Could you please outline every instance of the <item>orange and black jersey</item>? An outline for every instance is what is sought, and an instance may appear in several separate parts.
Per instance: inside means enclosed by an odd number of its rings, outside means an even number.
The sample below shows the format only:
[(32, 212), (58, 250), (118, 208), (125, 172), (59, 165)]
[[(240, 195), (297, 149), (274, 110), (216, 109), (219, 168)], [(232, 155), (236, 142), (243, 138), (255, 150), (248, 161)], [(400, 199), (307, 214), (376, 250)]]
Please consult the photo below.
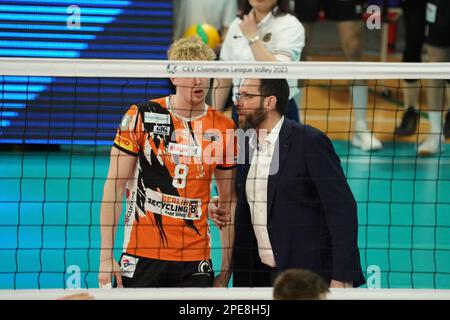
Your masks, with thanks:
[(210, 258), (210, 244), (207, 207), (210, 200), (210, 189), (213, 173), (216, 168), (226, 170), (234, 168), (236, 164), (237, 149), (234, 122), (221, 113), (211, 109), (205, 103), (205, 112), (200, 116), (190, 119), (184, 118), (171, 112), (169, 96), (150, 101), (144, 105), (133, 105), (123, 117), (113, 145), (122, 151), (138, 158), (133, 178), (127, 182), (127, 203), (125, 223), (124, 252), (131, 255), (163, 260), (178, 261), (189, 261), (206, 260)]

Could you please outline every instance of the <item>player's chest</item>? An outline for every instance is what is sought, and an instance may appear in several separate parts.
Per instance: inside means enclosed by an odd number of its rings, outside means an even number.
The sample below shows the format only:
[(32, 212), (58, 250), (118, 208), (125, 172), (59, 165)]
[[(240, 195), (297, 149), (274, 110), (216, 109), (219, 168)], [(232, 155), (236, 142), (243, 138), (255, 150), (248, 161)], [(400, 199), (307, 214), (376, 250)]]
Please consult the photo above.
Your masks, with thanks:
[[(166, 166), (168, 168), (182, 164), (197, 167), (199, 171), (204, 172), (213, 170), (223, 155), (223, 149), (224, 149), (221, 132), (206, 123), (202, 121), (186, 121), (172, 118), (168, 123), (153, 123), (145, 127), (145, 144), (143, 152), (147, 157), (156, 158), (160, 165)], [(200, 178), (205, 175), (197, 172), (195, 176)]]

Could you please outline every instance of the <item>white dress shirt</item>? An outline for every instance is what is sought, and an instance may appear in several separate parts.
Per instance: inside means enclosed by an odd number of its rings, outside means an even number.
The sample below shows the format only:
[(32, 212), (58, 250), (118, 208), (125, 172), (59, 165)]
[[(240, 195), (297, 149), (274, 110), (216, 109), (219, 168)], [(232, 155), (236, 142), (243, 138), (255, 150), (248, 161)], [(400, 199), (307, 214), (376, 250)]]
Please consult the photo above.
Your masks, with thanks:
[[(269, 175), (273, 172), (270, 172), (271, 162), (274, 157), (279, 157), (278, 150), (279, 150), (277, 142), (284, 119), (283, 116), (276, 125), (272, 129), (269, 134), (264, 137), (260, 134), (258, 147), (254, 152), (245, 185), (247, 199), (250, 209), (252, 223), (257, 241), (259, 254), (261, 262), (271, 267), (276, 267), (276, 264), (269, 237), (267, 226), (267, 219), (268, 215), (267, 208), (267, 199), (268, 181)], [(256, 136), (254, 135), (249, 143), (256, 143)]]

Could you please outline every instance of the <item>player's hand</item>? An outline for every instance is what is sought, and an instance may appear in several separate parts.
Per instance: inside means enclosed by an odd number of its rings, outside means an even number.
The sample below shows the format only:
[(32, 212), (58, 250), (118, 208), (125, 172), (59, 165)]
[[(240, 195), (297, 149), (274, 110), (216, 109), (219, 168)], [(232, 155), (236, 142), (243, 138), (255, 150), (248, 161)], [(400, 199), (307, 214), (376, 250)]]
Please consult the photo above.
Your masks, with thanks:
[(214, 282), (213, 286), (216, 287), (228, 287), (229, 280), (230, 278), (230, 274), (222, 272), (214, 278)]
[(117, 283), (118, 288), (123, 288), (121, 273), (119, 264), (115, 260), (111, 258), (107, 258), (100, 261), (100, 268), (98, 277), (99, 287), (102, 288), (112, 288), (112, 281), (114, 276)]
[(219, 197), (216, 197), (211, 199), (209, 204), (208, 206), (208, 210), (211, 218), (215, 225), (221, 230), (226, 224), (230, 222), (230, 219), (231, 215), (229, 211), (225, 209), (219, 207)]
[(347, 283), (348, 282), (343, 282), (335, 280), (331, 280), (330, 287), (331, 288), (352, 288), (353, 286), (351, 282)]
[(244, 15), (240, 24), (240, 28), (242, 32), (247, 39), (251, 39), (257, 35), (257, 26), (255, 14), (252, 10), (248, 15)]

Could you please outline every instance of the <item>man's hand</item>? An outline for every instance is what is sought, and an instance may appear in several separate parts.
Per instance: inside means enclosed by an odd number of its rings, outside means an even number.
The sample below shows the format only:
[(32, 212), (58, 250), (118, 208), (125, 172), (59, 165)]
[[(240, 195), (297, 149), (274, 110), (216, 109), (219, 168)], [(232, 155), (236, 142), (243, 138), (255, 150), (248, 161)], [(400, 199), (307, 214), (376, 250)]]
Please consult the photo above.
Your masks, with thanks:
[(106, 259), (101, 259), (100, 264), (98, 279), (100, 289), (101, 288), (112, 288), (112, 281), (113, 277), (115, 277), (117, 284), (118, 289), (123, 287), (121, 273), (119, 264), (115, 260), (111, 258), (104, 258)]
[(253, 11), (248, 14), (249, 15), (244, 15), (242, 20), (239, 26), (242, 32), (247, 39), (251, 39), (257, 35), (257, 25), (255, 15)]
[(231, 215), (229, 211), (219, 207), (219, 197), (216, 197), (211, 199), (209, 204), (208, 206), (208, 210), (211, 218), (215, 225), (221, 230), (226, 224), (230, 222)]
[(330, 288), (352, 288), (353, 286), (351, 282), (343, 282), (335, 280), (332, 280), (330, 284)]

